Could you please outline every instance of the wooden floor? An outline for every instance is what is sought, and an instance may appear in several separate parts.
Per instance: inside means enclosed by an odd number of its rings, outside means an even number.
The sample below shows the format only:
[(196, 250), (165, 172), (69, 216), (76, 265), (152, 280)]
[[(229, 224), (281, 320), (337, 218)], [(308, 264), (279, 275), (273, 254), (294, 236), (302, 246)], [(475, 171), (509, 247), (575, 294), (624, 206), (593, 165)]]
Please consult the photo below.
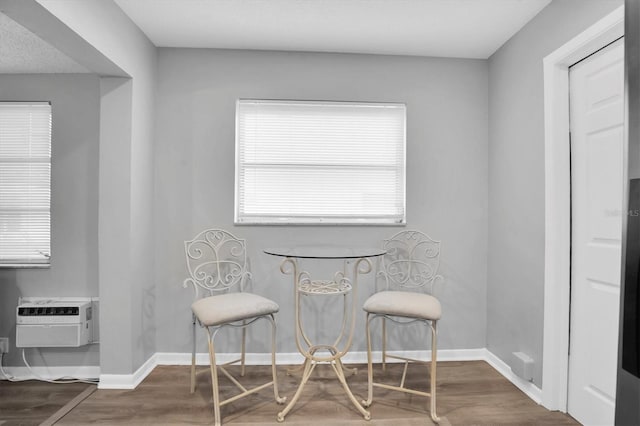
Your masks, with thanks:
[[(189, 366), (159, 366), (134, 390), (97, 390), (55, 424), (62, 425), (84, 425), (92, 423), (116, 425), (180, 425), (212, 423), (210, 376), (206, 367), (199, 367), (198, 386), (195, 394), (189, 394)], [(438, 414), (443, 418), (442, 425), (578, 425), (576, 421), (565, 414), (548, 411), (531, 400), (484, 361), (468, 362), (442, 362), (438, 364)], [(312, 424), (321, 425), (371, 425), (406, 426), (431, 424), (426, 402), (423, 398), (380, 389), (374, 389), (374, 402), (371, 408), (372, 420), (366, 423), (347, 399), (329, 366), (318, 366), (302, 396), (283, 424), (292, 426)], [(86, 388), (84, 384), (56, 385), (37, 382), (13, 383), (2, 381), (0, 385), (0, 425), (38, 425)], [(222, 407), (223, 424), (235, 425), (276, 424), (276, 415), (283, 408), (274, 402), (272, 392), (268, 389)], [(366, 395), (366, 367), (358, 365), (359, 373), (349, 378), (350, 387), (359, 400)], [(291, 398), (298, 382), (298, 376), (286, 374), (284, 367), (278, 367), (281, 394)], [(428, 383), (423, 366), (411, 366), (407, 383), (426, 390)], [(247, 386), (269, 378), (269, 367), (250, 367), (243, 381)], [(386, 374), (377, 367), (376, 378), (399, 377), (401, 365), (389, 365)], [(233, 389), (226, 379), (221, 378), (222, 392), (229, 396)]]
[(80, 383), (60, 384), (54, 384), (36, 381), (18, 382), (10, 382), (0, 379), (0, 426), (27, 425), (38, 425), (47, 419), (84, 390), (89, 385)]

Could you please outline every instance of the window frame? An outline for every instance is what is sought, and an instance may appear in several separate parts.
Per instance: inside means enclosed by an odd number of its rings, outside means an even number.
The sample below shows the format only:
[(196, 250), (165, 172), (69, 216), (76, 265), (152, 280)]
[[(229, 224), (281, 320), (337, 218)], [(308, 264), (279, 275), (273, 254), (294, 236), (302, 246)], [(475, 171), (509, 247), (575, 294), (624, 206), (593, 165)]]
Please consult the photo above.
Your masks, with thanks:
[[(393, 102), (336, 101), (265, 99), (245, 99), (241, 98), (236, 101), (235, 147), (234, 225), (289, 225), (312, 226), (320, 225), (345, 226), (405, 226), (407, 213), (406, 209), (407, 139), (406, 120), (407, 122), (406, 104)], [(240, 126), (240, 109), (242, 103), (261, 103), (301, 105), (307, 106), (316, 104), (320, 106), (334, 105), (338, 106), (355, 106), (383, 108), (402, 108), (402, 141), (397, 145), (401, 150), (401, 160), (394, 165), (393, 170), (401, 175), (399, 179), (393, 180), (401, 183), (401, 203), (394, 203), (401, 206), (396, 214), (379, 214), (368, 216), (346, 215), (297, 215), (293, 214), (287, 215), (251, 215), (243, 214), (240, 210), (241, 183)]]

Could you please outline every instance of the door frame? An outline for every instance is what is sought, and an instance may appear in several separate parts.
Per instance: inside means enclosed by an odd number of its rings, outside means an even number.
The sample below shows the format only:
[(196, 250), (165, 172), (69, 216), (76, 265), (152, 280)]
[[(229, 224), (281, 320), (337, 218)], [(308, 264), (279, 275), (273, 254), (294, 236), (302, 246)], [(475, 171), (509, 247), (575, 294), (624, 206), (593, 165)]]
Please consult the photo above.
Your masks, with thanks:
[(544, 85), (545, 161), (545, 257), (542, 395), (541, 402), (546, 409), (567, 412), (570, 292), (571, 202), (569, 116), (569, 66), (600, 49), (624, 35), (624, 6), (621, 6), (547, 56), (543, 59)]

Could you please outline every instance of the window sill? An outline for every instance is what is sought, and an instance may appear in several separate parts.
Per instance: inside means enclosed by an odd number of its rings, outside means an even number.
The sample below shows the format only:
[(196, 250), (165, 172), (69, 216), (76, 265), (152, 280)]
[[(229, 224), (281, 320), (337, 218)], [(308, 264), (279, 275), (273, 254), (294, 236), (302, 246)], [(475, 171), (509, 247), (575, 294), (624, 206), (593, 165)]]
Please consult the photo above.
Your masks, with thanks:
[(282, 221), (234, 221), (234, 226), (300, 226), (302, 227), (307, 226), (311, 227), (315, 226), (324, 227), (328, 226), (345, 227), (351, 226), (376, 227), (405, 227), (407, 222), (362, 222), (358, 221), (348, 222), (333, 222), (329, 221), (317, 222), (306, 222), (288, 221), (284, 220)]
[(0, 264), (0, 269), (46, 269), (51, 267), (50, 263), (34, 264), (33, 263), (29, 264), (24, 264), (17, 263), (13, 264)]

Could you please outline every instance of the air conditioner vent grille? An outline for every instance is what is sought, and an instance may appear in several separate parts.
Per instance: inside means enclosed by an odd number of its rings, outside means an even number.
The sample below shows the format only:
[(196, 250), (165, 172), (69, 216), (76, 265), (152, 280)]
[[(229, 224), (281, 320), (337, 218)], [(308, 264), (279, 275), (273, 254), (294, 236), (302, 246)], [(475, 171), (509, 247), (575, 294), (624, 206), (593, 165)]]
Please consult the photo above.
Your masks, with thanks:
[(75, 306), (46, 306), (42, 307), (18, 307), (18, 315), (21, 316), (78, 316), (80, 312), (79, 307)]

